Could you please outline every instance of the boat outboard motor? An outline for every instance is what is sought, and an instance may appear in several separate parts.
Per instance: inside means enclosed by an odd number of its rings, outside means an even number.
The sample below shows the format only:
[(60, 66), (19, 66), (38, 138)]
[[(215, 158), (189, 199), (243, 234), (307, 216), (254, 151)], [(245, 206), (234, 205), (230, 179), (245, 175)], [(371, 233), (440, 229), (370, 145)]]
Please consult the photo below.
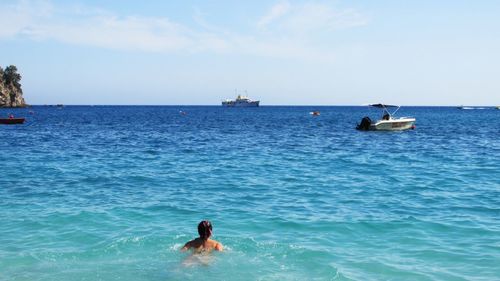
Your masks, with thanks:
[(356, 129), (361, 130), (369, 130), (371, 123), (371, 119), (367, 116), (363, 118), (362, 117), (361, 123), (357, 125)]

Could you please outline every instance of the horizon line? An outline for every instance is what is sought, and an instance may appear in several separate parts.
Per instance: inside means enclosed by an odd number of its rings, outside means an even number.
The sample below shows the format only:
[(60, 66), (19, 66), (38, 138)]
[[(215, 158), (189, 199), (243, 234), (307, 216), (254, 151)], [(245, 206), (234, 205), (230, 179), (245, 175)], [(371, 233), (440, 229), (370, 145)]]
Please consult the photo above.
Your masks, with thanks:
[[(218, 107), (223, 107), (222, 105), (206, 104), (68, 104), (56, 103), (54, 104), (29, 104), (25, 107), (36, 106), (56, 106), (60, 105), (65, 106), (198, 106), (203, 107), (207, 106)], [(319, 107), (364, 107), (369, 105), (368, 103), (366, 104), (360, 104), (356, 105), (350, 104), (329, 104), (325, 105), (311, 104), (272, 104), (260, 105), (257, 107), (290, 107), (294, 106), (299, 107), (310, 107), (314, 106)], [(495, 108), (499, 105), (428, 105), (424, 104), (416, 105), (411, 105), (405, 104), (407, 105), (398, 105), (404, 107), (491, 107)], [(3, 107), (6, 108), (12, 108), (10, 107)], [(248, 108), (253, 108), (252, 106)]]

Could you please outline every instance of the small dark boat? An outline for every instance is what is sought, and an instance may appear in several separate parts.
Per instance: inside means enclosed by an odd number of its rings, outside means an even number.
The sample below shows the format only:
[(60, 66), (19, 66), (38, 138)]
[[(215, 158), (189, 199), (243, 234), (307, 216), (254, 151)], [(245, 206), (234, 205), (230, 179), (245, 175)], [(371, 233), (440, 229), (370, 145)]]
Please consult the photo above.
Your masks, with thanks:
[(320, 114), (320, 112), (318, 111), (314, 111), (309, 113), (313, 116), (319, 116)]
[(7, 124), (5, 125), (14, 124), (23, 124), (25, 122), (25, 118), (0, 118), (0, 124)]

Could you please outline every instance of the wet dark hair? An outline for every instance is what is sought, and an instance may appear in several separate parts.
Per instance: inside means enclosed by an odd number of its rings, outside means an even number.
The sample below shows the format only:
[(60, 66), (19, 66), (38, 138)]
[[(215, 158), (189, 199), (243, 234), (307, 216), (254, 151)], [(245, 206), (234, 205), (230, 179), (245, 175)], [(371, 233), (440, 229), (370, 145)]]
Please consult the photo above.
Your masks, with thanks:
[(210, 221), (204, 220), (205, 221), (201, 221), (198, 225), (198, 232), (200, 236), (201, 239), (206, 240), (212, 235), (212, 225)]

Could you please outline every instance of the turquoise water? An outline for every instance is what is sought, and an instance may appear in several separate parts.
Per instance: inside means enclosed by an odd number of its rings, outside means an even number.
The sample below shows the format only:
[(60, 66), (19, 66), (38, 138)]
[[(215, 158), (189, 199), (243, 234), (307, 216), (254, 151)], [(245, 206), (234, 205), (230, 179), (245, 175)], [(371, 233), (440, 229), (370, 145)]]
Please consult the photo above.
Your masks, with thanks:
[[(85, 107), (69, 106), (61, 109), (50, 107), (0, 111), (1, 116), (11, 112), (29, 118), (23, 126), (0, 126), (0, 160), (3, 165), (0, 181), (0, 280), (500, 280), (500, 110), (460, 110), (444, 107), (409, 107), (401, 109), (401, 114), (417, 117), (417, 130), (402, 132), (359, 132), (352, 128), (369, 111), (363, 107), (268, 107), (240, 109), (215, 107)], [(178, 252), (185, 242), (197, 236), (196, 225), (202, 219), (210, 219), (214, 226), (214, 238), (223, 243), (227, 251), (199, 257)], [(322, 115), (314, 118), (307, 113), (319, 109)]]

